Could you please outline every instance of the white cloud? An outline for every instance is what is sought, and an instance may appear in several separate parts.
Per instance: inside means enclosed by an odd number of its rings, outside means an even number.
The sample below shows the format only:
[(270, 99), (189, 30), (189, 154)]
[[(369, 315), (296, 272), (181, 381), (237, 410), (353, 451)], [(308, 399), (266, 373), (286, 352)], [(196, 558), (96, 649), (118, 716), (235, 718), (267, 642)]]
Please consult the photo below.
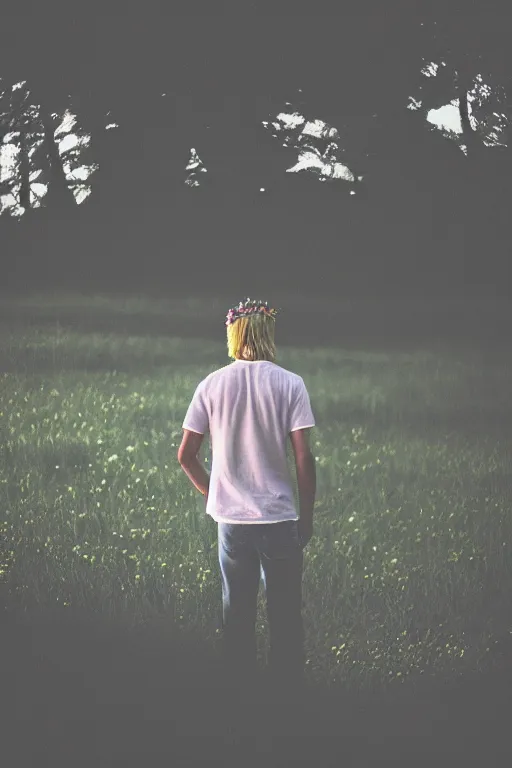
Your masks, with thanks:
[(78, 136), (75, 134), (71, 133), (66, 135), (64, 139), (59, 142), (59, 151), (61, 155), (68, 150), (78, 145), (79, 141)]
[(66, 111), (60, 124), (55, 131), (55, 137), (57, 137), (61, 134), (69, 133), (73, 129), (77, 122), (76, 116), (72, 114), (68, 109)]
[(325, 163), (320, 156), (310, 151), (305, 151), (300, 154), (297, 163), (286, 171), (292, 173), (317, 168), (323, 176), (338, 179), (343, 179), (349, 181), (354, 181), (354, 175), (348, 167), (338, 162), (332, 163)]
[(458, 106), (458, 102), (455, 100), (448, 104), (443, 106), (438, 109), (431, 109), (427, 114), (426, 118), (428, 122), (441, 129), (444, 129), (458, 134), (462, 134), (462, 125)]
[(84, 186), (74, 190), (74, 194), (77, 204), (81, 204), (91, 193), (91, 188)]
[(70, 180), (86, 180), (91, 174), (95, 170), (94, 166), (87, 166), (83, 165), (76, 168), (71, 171), (66, 169), (67, 175)]
[(290, 114), (281, 112), (277, 115), (277, 119), (284, 125), (276, 124), (273, 125), (277, 128), (292, 129), (297, 127), (305, 122), (305, 118), (303, 116), (296, 112)]
[(6, 144), (0, 147), (0, 178), (5, 181), (11, 178), (16, 172), (18, 161), (19, 148), (13, 144)]
[(19, 133), (20, 132), (9, 132), (4, 135), (3, 139), (3, 143), (6, 144), (10, 143)]

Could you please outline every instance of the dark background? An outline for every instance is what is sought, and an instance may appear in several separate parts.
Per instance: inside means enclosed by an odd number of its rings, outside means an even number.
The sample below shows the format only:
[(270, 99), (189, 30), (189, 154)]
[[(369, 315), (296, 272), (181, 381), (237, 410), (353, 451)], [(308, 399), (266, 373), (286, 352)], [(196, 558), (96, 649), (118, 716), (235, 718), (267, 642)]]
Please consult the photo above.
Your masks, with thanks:
[[(410, 95), (417, 97), (422, 61), (446, 55), (463, 71), (489, 70), (505, 88), (512, 74), (506, 18), (484, 3), (429, 5), (394, 3), (355, 4), (145, 3), (135, 7), (53, 2), (42, 6), (20, 3), (2, 13), (0, 73), (9, 83), (25, 79), (39, 102), (55, 112), (71, 102), (92, 137), (91, 152), (100, 169), (92, 176), (92, 195), (78, 207), (66, 187), (52, 181), (44, 208), (29, 211), (18, 220), (0, 215), (2, 292), (8, 294), (41, 288), (177, 295), (244, 292), (249, 278), (254, 291), (289, 289), (320, 295), (367, 296), (508, 295), (510, 172), (511, 149), (487, 148), (475, 139), (467, 155), (406, 106)], [(348, 195), (353, 185), (343, 182), (321, 184), (312, 173), (286, 174), (298, 153), (285, 149), (260, 125), (282, 109), (291, 100), (311, 117), (325, 119), (340, 130), (349, 166), (364, 176), (356, 195)], [(183, 181), (191, 146), (196, 148), (209, 171), (201, 188), (188, 188)], [(116, 131), (103, 130), (109, 119), (120, 125)]]

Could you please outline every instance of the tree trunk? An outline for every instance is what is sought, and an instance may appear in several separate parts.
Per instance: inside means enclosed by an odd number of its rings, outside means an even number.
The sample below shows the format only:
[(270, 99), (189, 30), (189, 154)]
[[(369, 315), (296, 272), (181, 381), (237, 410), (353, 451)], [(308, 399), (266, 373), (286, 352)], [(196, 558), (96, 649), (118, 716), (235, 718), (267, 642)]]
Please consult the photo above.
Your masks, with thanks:
[(26, 123), (20, 126), (20, 181), (19, 204), (27, 211), (29, 211), (31, 207), (30, 194), (30, 162), (28, 153), (29, 151), (29, 143), (27, 139), (27, 125)]
[(457, 86), (458, 106), (461, 123), (463, 140), (467, 147), (468, 157), (473, 161), (480, 161), (485, 151), (485, 146), (471, 126), (469, 115), (468, 99), (468, 95), (473, 86), (474, 82), (473, 75), (466, 61), (459, 65), (457, 72)]
[(476, 154), (479, 155), (481, 150), (480, 142), (475, 132), (472, 128), (469, 117), (468, 104), (468, 90), (466, 84), (462, 84), (458, 92), (458, 105), (461, 122), (463, 139), (468, 151), (468, 155), (472, 156)]
[(39, 102), (39, 112), (41, 121), (43, 125), (45, 144), (50, 166), (50, 185), (48, 195), (49, 205), (59, 210), (69, 212), (75, 209), (76, 205), (73, 194), (68, 184), (59, 152), (57, 143), (55, 139), (54, 130), (51, 116), (45, 109), (43, 105)]

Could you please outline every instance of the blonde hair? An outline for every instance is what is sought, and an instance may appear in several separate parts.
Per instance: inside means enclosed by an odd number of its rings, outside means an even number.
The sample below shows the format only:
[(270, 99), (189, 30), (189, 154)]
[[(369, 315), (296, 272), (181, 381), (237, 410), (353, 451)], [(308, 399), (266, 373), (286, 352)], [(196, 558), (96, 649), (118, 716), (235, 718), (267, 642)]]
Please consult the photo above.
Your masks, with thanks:
[(274, 338), (275, 330), (275, 320), (270, 316), (258, 313), (245, 317), (240, 317), (227, 327), (227, 338), (228, 356), (233, 359), (264, 360), (275, 362), (277, 356)]

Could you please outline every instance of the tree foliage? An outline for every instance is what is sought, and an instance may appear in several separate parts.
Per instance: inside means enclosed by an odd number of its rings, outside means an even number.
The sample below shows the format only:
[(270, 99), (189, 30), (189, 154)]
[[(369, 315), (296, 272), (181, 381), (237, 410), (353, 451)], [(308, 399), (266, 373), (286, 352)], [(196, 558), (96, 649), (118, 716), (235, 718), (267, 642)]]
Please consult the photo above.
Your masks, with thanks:
[(4, 83), (0, 93), (0, 135), (2, 142), (0, 153), (0, 171), (2, 175), (0, 183), (1, 203), (0, 212), (18, 216), (31, 209), (44, 206), (49, 191), (62, 190), (57, 202), (69, 207), (72, 192), (76, 203), (81, 203), (91, 192), (89, 177), (99, 167), (93, 162), (86, 163), (92, 137), (78, 124), (77, 116), (67, 109), (61, 114), (48, 112), (42, 104), (38, 103), (26, 80), (10, 85)]
[[(268, 263), (275, 268), (272, 250), (278, 242), (283, 262), (313, 249), (348, 270), (359, 269), (379, 243), (393, 241), (396, 264), (415, 272), (419, 264), (451, 258), (453, 275), (460, 266), (454, 252), (463, 253), (477, 229), (481, 241), (497, 221), (508, 184), (510, 145), (509, 65), (495, 52), (504, 42), (504, 32), (490, 22), (479, 40), (477, 23), (464, 30), (460, 19), (441, 18), (436, 24), (409, 17), (400, 25), (384, 12), (371, 22), (361, 16), (272, 18), (249, 16), (229, 27), (221, 16), (192, 20), (175, 16), (166, 24), (148, 11), (143, 24), (107, 17), (95, 18), (84, 8), (79, 19), (24, 32), (25, 57), (7, 61), (5, 51), (0, 52), (0, 65), (6, 73), (1, 101), (2, 151), (15, 157), (0, 178), (5, 214), (45, 205), (62, 230), (62, 219), (76, 217), (77, 201), (92, 190), (79, 212), (82, 252), (124, 253), (140, 276), (177, 247), (193, 252), (197, 238), (217, 243), (227, 265), (241, 246), (249, 253), (268, 253)], [(433, 123), (436, 110), (458, 112), (459, 124)], [(12, 85), (23, 78), (28, 85), (14, 91)], [(482, 190), (491, 187), (492, 209)], [(60, 65), (49, 54), (54, 49), (60, 50)], [(148, 254), (143, 264), (136, 255)]]

